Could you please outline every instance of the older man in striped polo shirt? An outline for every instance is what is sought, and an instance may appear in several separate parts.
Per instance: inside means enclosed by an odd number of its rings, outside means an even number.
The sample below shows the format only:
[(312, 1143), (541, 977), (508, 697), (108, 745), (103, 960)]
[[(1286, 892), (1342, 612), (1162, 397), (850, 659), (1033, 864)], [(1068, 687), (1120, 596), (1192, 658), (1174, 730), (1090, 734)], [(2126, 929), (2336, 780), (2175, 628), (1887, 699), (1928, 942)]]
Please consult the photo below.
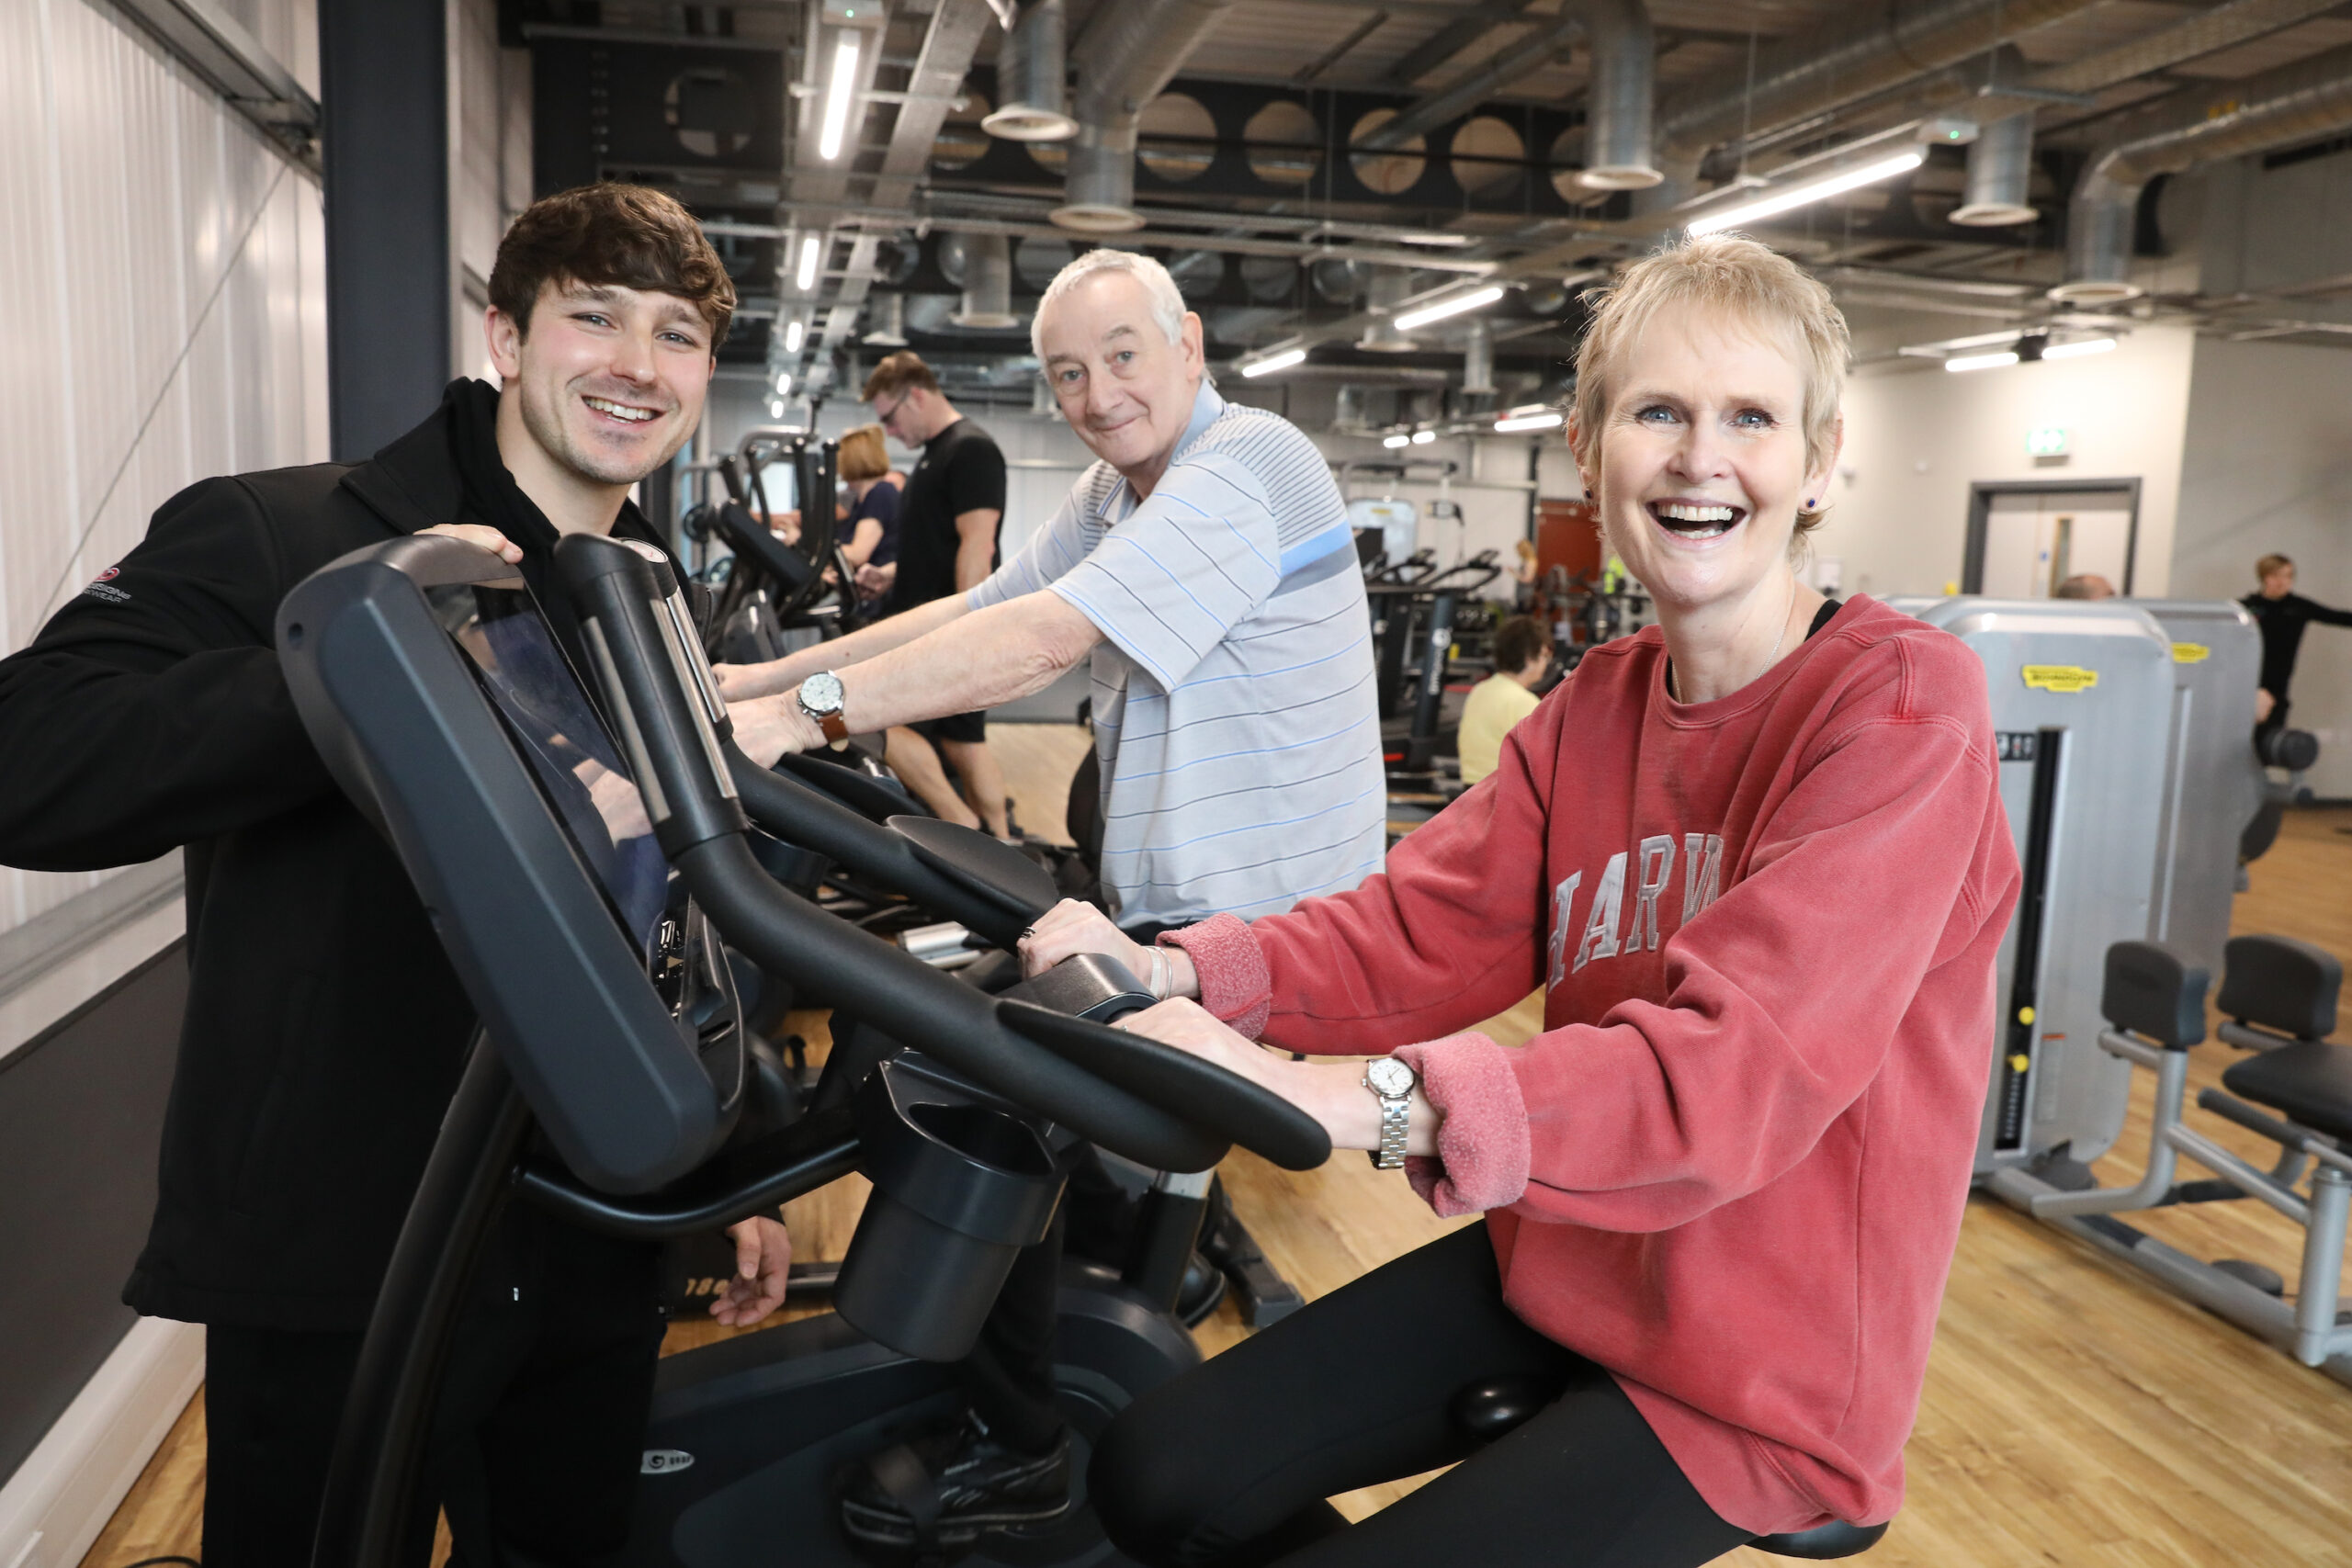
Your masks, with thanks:
[[(1383, 861), (1385, 805), (1367, 606), (1342, 502), (1322, 457), (1302, 432), (1273, 413), (1227, 404), (1205, 379), (1201, 325), (1159, 263), (1130, 253), (1098, 249), (1066, 266), (1041, 300), (1032, 336), (1064, 416), (1099, 459), (1022, 552), (977, 587), (774, 664), (721, 671), (743, 750), (758, 760), (823, 743), (825, 725), (854, 733), (991, 706), (1035, 692), (1090, 656), (1105, 822), (1102, 875), (1123, 927), (1140, 940), (1220, 911), (1274, 914), (1310, 896), (1353, 888)], [(961, 1375), (970, 1408), (854, 1472), (839, 1503), (843, 1529), (864, 1546), (889, 1551), (959, 1551), (989, 1529), (1046, 1522), (1069, 1508), (1069, 1438), (1053, 1387), (1056, 1295), (1065, 1202), (1046, 1242), (1022, 1253)]]
[(1070, 425), (1099, 458), (1022, 552), (975, 589), (771, 664), (722, 670), (737, 728), (755, 759), (822, 744), (827, 716), (856, 733), (994, 705), (1038, 690), (1090, 655), (1105, 825), (1101, 874), (1123, 926), (1142, 937), (1221, 911), (1278, 913), (1306, 897), (1352, 888), (1382, 862), (1385, 793), (1365, 600), (1342, 502), (1323, 458), (1304, 434), (1277, 414), (1226, 403), (1204, 377), (1201, 325), (1159, 263), (1129, 252), (1098, 249), (1067, 265), (1042, 299), (1032, 333), (1046, 375)]

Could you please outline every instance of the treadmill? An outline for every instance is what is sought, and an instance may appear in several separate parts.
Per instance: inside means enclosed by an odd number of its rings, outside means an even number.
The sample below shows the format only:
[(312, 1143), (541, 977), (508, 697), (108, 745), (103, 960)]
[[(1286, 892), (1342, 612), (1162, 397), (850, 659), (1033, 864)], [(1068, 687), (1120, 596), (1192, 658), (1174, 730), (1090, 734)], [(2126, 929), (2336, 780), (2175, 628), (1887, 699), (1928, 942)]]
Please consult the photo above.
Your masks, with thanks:
[[(1061, 1193), (1063, 1149), (1084, 1138), (1156, 1169), (1205, 1171), (1236, 1142), (1295, 1170), (1328, 1158), (1329, 1138), (1296, 1108), (1205, 1062), (1095, 1021), (1148, 999), (1117, 965), (1083, 956), (997, 997), (984, 994), (819, 909), (779, 885), (758, 861), (744, 805), (776, 779), (730, 758), (725, 713), (676, 585), (657, 551), (576, 535), (557, 545), (554, 574), (577, 626), (578, 665), (512, 567), (454, 538), (410, 537), (352, 553), (305, 580), (280, 606), (277, 641), (296, 706), (334, 776), (400, 852), (481, 1021), (477, 1041), (408, 1216), (368, 1327), (333, 1464), (313, 1561), (325, 1568), (388, 1568), (405, 1553), (436, 1388), (472, 1266), (503, 1203), (520, 1198), (616, 1234), (654, 1238), (727, 1225), (860, 1169), (875, 1185), (834, 1292), (837, 1312), (665, 1359), (644, 1451), (629, 1563), (849, 1562), (825, 1481), (831, 1470), (948, 1406), (953, 1361), (969, 1348), (1018, 1247), (1041, 1238)], [(796, 983), (848, 997), (892, 1044), (831, 1103), (759, 1137), (736, 1137), (753, 1080), (722, 942)], [(1075, 1429), (1073, 1468), (1116, 1408), (1198, 1354), (1141, 1294), (1115, 1280), (1064, 1290), (1060, 1371)], [(1034, 1535), (985, 1540), (973, 1562), (1116, 1562), (1080, 1498), (1069, 1517)], [(916, 858), (953, 882), (958, 846), (937, 838)]]

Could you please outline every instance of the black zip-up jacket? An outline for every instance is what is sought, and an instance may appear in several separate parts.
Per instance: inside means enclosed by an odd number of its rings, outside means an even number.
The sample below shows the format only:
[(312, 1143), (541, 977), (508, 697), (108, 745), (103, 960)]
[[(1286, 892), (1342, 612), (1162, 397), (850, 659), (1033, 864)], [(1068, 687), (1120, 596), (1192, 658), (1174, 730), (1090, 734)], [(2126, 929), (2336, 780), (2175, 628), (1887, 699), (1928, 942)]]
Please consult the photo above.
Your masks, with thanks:
[[(348, 551), (445, 523), (490, 521), (468, 497), (450, 434), (467, 405), (456, 390), (433, 417), (362, 466), (312, 466), (205, 480), (162, 506), (144, 541), (57, 614), (28, 647), (0, 663), (0, 863), (40, 869), (90, 869), (143, 862), (186, 845), (189, 995), (162, 1144), (158, 1210), (123, 1299), (146, 1315), (256, 1327), (341, 1331), (363, 1326), (458, 1073), (475, 1015), (394, 852), (338, 792), (299, 721), (273, 647), (277, 604), (305, 576)], [(625, 507), (615, 533), (660, 543), (634, 508)]]

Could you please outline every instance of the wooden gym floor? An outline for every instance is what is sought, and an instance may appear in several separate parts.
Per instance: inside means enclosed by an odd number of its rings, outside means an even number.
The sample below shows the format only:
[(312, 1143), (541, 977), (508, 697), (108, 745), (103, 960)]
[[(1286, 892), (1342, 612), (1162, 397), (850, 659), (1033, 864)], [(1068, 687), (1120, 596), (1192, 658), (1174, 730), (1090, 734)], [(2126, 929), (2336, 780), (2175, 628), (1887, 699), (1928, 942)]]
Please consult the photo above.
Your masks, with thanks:
[[(2352, 1392), (2182, 1302), (2092, 1249), (1982, 1197), (1967, 1213), (1909, 1457), (1909, 1499), (1888, 1539), (1864, 1560), (1875, 1568), (2009, 1568), (2031, 1562), (2082, 1568), (2221, 1568), (2352, 1564)], [(1280, 1269), (1311, 1298), (1448, 1230), (1396, 1181), (1348, 1158), (1300, 1177), (1238, 1153), (1222, 1168), (1238, 1209)], [(2292, 934), (2352, 956), (2352, 809), (2295, 812), (2236, 905), (2236, 930)], [(149, 1556), (198, 1551), (203, 1466), (202, 1396), (198, 1394), (85, 1560), (84, 1568), (119, 1568)], [(2295, 1279), (2301, 1232), (2269, 1209), (2248, 1201), (2165, 1211), (2131, 1222), (2198, 1256), (2250, 1258)], [(1085, 742), (1078, 730), (1059, 726), (994, 726), (989, 733), (1029, 829), (1058, 834), (1066, 782)], [(854, 1178), (796, 1204), (786, 1216), (801, 1258), (839, 1258), (864, 1193)], [(2140, 1074), (2132, 1116), (2116, 1152), (2097, 1166), (2103, 1185), (2129, 1183), (2147, 1138), (2148, 1075)], [(2230, 1125), (2194, 1111), (2199, 1127), (2267, 1168), (2273, 1150)], [(1199, 1332), (1212, 1354), (1245, 1334), (1229, 1303)], [(2236, 1054), (2209, 1042), (2195, 1056), (2194, 1087), (2212, 1083)], [(1418, 1483), (1409, 1480), (1338, 1500), (1358, 1517)], [(1488, 1026), (1509, 1043), (1525, 1039), (1539, 1021), (1526, 1006)], [(702, 1343), (727, 1332), (707, 1323), (673, 1325), (670, 1348)], [(1785, 1562), (1744, 1550), (1723, 1561), (1750, 1568)], [(803, 1032), (820, 1039), (821, 1019), (808, 1014)]]

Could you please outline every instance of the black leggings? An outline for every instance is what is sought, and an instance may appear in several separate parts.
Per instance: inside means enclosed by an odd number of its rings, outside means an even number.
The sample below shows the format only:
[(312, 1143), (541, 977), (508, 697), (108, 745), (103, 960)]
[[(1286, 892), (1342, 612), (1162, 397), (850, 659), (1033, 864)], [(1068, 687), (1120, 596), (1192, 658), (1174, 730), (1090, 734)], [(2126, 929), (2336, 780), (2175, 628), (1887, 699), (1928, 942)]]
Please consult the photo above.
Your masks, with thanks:
[[(1379, 1269), (1136, 1402), (1113, 1424), (1097, 1450), (1088, 1480), (1097, 1511), (1121, 1551), (1153, 1566), (1267, 1563), (1331, 1568), (1460, 1562), (1555, 1568), (1693, 1568), (1752, 1539), (1711, 1511), (1627, 1397), (1600, 1368), (1525, 1325), (1503, 1303), (1498, 1272), (1484, 1225), (1468, 1227)], [(1448, 1406), (1465, 1385), (1501, 1377), (1534, 1380), (1557, 1396), (1510, 1435), (1484, 1447), (1454, 1424)], [(1458, 1467), (1359, 1525), (1349, 1526), (1324, 1498), (1459, 1461)]]

